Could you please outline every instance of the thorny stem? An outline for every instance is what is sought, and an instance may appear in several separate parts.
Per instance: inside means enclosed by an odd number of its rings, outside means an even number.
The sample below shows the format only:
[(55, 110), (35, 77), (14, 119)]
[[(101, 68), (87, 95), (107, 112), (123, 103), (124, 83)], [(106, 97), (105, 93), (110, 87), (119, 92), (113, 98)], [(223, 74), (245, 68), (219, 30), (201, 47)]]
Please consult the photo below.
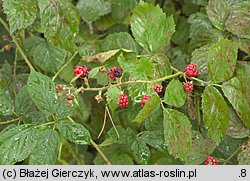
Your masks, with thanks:
[(15, 36), (11, 33), (9, 28), (5, 21), (0, 17), (0, 21), (1, 23), (4, 27), (9, 33), (12, 38), (12, 39), (20, 53), (24, 59), (26, 63), (30, 69), (31, 70), (35, 70), (31, 63), (20, 46)]
[(90, 142), (91, 144), (97, 151), (106, 163), (107, 165), (111, 165), (110, 161), (108, 159), (104, 154), (96, 143), (91, 139)]
[(74, 58), (77, 54), (77, 50), (66, 63), (59, 69), (57, 73), (53, 76), (52, 81), (54, 81), (64, 68), (68, 66), (68, 65)]
[(100, 88), (83, 88), (82, 86), (82, 90), (85, 91), (101, 91), (106, 90), (110, 87), (112, 86), (117, 87), (124, 85), (132, 84), (141, 83), (146, 83), (150, 84), (166, 80), (176, 77), (184, 73), (180, 72), (179, 72), (172, 75), (169, 75), (161, 78), (149, 81), (145, 80), (137, 80), (124, 82), (112, 85), (105, 86)]

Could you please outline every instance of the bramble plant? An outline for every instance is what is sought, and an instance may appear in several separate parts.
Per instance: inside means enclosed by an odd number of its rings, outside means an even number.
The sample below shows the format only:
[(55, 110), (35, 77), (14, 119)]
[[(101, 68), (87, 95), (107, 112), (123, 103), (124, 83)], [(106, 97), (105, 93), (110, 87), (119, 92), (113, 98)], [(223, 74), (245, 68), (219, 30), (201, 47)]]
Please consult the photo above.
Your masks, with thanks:
[(250, 42), (250, 1), (246, 0), (231, 1), (227, 0), (168, 0), (98, 0), (94, 1), (84, 0), (1, 0), (0, 27), (1, 28), (0, 55), (0, 164), (207, 164), (250, 164), (250, 142), (249, 138), (250, 118), (250, 78), (249, 74)]

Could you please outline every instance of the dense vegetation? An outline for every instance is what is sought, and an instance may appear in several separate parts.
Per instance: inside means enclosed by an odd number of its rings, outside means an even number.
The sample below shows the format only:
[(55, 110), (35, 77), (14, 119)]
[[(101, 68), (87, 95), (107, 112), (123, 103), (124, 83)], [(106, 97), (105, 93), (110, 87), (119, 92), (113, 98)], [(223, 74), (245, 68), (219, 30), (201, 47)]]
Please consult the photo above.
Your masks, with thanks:
[(250, 142), (249, 138), (250, 118), (250, 0), (143, 0), (60, 0), (2, 0), (0, 16), (0, 136), (0, 164), (250, 164)]

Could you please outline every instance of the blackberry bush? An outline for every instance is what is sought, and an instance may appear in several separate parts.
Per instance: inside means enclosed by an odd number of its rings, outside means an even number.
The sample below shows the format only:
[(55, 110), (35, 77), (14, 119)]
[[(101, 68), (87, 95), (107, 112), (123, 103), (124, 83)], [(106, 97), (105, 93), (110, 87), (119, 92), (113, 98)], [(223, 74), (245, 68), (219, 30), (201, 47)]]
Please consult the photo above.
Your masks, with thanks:
[(248, 18), (250, 2), (246, 0), (232, 2), (228, 1), (208, 0), (197, 1), (191, 0), (109, 0), (91, 1), (87, 0), (1, 0), (0, 5), (0, 150), (0, 165), (13, 164), (139, 164), (249, 164), (250, 93), (249, 64), (250, 27)]

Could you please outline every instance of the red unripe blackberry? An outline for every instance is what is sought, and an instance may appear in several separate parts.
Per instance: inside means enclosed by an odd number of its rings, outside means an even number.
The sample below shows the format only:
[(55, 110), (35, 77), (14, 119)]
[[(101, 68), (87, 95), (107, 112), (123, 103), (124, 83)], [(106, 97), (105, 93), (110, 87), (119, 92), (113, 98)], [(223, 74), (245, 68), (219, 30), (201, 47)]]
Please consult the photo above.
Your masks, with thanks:
[(144, 107), (146, 103), (147, 100), (151, 98), (151, 96), (149, 96), (145, 95), (144, 97), (143, 95), (141, 102), (141, 106)]
[(88, 77), (88, 75), (90, 72), (90, 68), (84, 65), (85, 66), (77, 66), (74, 70), (74, 74), (80, 76), (78, 77), (82, 78)]
[(128, 96), (125, 94), (121, 94), (119, 100), (119, 107), (123, 108), (127, 106), (128, 106)]
[(198, 70), (196, 64), (188, 64), (185, 69), (186, 76), (191, 77), (197, 77), (198, 75)]
[(154, 90), (158, 93), (161, 93), (163, 89), (163, 86), (159, 84), (158, 84), (154, 86)]
[(184, 85), (184, 90), (187, 92), (192, 92), (193, 90), (193, 86), (192, 82), (186, 82)]
[(218, 165), (218, 160), (215, 158), (211, 156), (207, 156), (205, 160), (205, 165)]
[(114, 80), (115, 78), (115, 76), (113, 72), (112, 71), (109, 75), (110, 79)]

